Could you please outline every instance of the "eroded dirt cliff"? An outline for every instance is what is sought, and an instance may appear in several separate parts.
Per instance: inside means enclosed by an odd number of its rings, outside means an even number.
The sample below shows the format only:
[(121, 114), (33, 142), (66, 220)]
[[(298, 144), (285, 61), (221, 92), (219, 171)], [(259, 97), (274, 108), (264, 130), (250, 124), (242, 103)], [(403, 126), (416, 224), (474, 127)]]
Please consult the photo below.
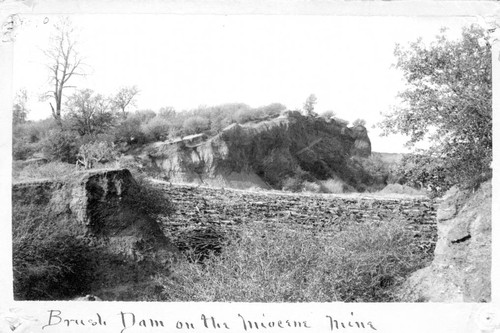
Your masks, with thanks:
[(307, 180), (324, 180), (330, 178), (339, 178), (355, 188), (360, 184), (360, 178), (350, 166), (350, 158), (354, 156), (368, 157), (371, 153), (371, 144), (364, 126), (349, 128), (335, 121), (316, 117), (304, 117), (299, 112), (289, 111), (280, 116), (262, 121), (241, 124), (232, 124), (216, 136), (201, 141), (179, 140), (174, 142), (156, 143), (146, 149), (146, 154), (154, 165), (160, 169), (172, 181), (205, 183), (206, 184), (240, 188), (258, 187), (265, 188), (281, 188), (286, 178), (299, 176)]
[(438, 239), (434, 254), (434, 260), (430, 266), (414, 273), (400, 292), (404, 301), (457, 302), (487, 302), (491, 300), (491, 226), (492, 184), (489, 180), (473, 193), (459, 190), (455, 187), (449, 190), (444, 197), (437, 212), (438, 230)]
[[(144, 212), (137, 198), (139, 191), (138, 185), (127, 169), (120, 170), (102, 170), (76, 173), (73, 177), (57, 181), (41, 181), (14, 184), (12, 189), (13, 207), (14, 269), (19, 275), (15, 285), (15, 294), (22, 299), (45, 299), (71, 297), (71, 293), (84, 293), (92, 291), (106, 298), (105, 290), (114, 286), (144, 282), (159, 269), (166, 270), (178, 251), (165, 236), (156, 222)], [(34, 271), (38, 270), (46, 271), (47, 275), (54, 273), (50, 270), (71, 267), (79, 272), (71, 272), (72, 286), (52, 285)], [(45, 288), (45, 295), (37, 293), (36, 290)], [(29, 249), (38, 243), (39, 249)], [(60, 262), (63, 256), (67, 258), (66, 262)], [(58, 253), (58, 249), (67, 252), (75, 253)]]

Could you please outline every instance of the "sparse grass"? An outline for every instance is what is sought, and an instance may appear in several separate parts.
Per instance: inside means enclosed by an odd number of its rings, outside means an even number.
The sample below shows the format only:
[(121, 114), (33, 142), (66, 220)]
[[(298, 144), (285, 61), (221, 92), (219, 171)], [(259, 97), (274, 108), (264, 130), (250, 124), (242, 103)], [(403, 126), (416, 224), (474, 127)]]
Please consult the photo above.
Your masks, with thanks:
[(77, 170), (75, 165), (61, 162), (50, 162), (45, 164), (34, 164), (24, 165), (21, 163), (13, 163), (13, 179), (20, 181), (40, 179), (59, 179), (62, 177), (69, 175), (73, 173)]
[(225, 301), (254, 302), (329, 302), (334, 301), (361, 302), (394, 301), (392, 291), (395, 286), (403, 281), (408, 274), (424, 266), (429, 258), (416, 247), (412, 235), (401, 225), (389, 223), (368, 223), (352, 225), (340, 232), (332, 239), (318, 237), (307, 231), (297, 232), (282, 226), (272, 231), (256, 227), (245, 227), (239, 238), (226, 245), (221, 254), (211, 256), (201, 262), (191, 258), (179, 262), (173, 269), (173, 276), (159, 276), (157, 280), (164, 290), (156, 299), (170, 301)]

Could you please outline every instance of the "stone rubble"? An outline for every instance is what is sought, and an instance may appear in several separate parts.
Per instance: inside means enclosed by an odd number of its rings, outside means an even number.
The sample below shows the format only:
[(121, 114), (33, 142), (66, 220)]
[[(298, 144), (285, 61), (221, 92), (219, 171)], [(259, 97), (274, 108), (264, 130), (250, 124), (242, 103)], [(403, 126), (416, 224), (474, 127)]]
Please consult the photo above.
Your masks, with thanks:
[(346, 225), (354, 223), (396, 221), (403, 224), (419, 238), (423, 249), (432, 253), (436, 239), (436, 203), (431, 199), (423, 197), (390, 198), (369, 196), (359, 197), (350, 197), (345, 195), (290, 193), (274, 191), (259, 192), (186, 185), (158, 184), (164, 188), (176, 209), (172, 215), (162, 219), (163, 230), (179, 248), (184, 249), (190, 246), (188, 238), (195, 238), (195, 242), (211, 249), (219, 250), (220, 246), (212, 244), (212, 248), (200, 239), (204, 237), (211, 237), (215, 240), (230, 231), (237, 231), (240, 226), (247, 224), (259, 224), (268, 229), (281, 225), (296, 230), (309, 230), (319, 237), (328, 237), (342, 230)]

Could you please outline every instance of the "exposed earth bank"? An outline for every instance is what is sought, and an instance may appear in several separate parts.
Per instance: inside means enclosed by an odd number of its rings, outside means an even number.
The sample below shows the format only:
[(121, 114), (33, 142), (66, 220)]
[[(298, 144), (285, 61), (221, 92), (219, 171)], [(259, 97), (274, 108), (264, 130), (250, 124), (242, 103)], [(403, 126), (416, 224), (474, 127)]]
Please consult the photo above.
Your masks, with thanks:
[(332, 178), (339, 179), (357, 190), (363, 190), (368, 186), (386, 181), (366, 172), (352, 159), (358, 157), (368, 157), (371, 153), (371, 145), (366, 129), (362, 126), (348, 127), (332, 119), (328, 120), (317, 117), (306, 117), (295, 111), (288, 111), (280, 116), (242, 124), (233, 124), (223, 130), (218, 134), (209, 138), (201, 134), (182, 138), (171, 141), (154, 143), (143, 149), (142, 156), (165, 175), (170, 181), (197, 183), (237, 188), (248, 188), (252, 187), (281, 189), (287, 178), (298, 178), (308, 181), (326, 180)]
[[(119, 170), (99, 170), (78, 173), (69, 178), (58, 181), (40, 181), (14, 184), (12, 189), (13, 211), (14, 274), (15, 278), (14, 291), (16, 299), (63, 299), (77, 295), (92, 292), (105, 298), (106, 289), (126, 284), (143, 283), (153, 274), (159, 270), (166, 270), (179, 251), (165, 236), (156, 221), (148, 215), (141, 203), (140, 196), (141, 190), (129, 171), (125, 169)], [(68, 283), (52, 283), (50, 276), (57, 280)], [(61, 272), (58, 267), (63, 267)]]
[(444, 197), (437, 212), (438, 232), (438, 239), (434, 254), (434, 259), (431, 265), (414, 273), (407, 281), (400, 292), (404, 301), (413, 302), (417, 301), (442, 302), (486, 302), (491, 301), (491, 228), (492, 186), (491, 180), (482, 184), (478, 190), (472, 193), (459, 190), (455, 187), (449, 190)]

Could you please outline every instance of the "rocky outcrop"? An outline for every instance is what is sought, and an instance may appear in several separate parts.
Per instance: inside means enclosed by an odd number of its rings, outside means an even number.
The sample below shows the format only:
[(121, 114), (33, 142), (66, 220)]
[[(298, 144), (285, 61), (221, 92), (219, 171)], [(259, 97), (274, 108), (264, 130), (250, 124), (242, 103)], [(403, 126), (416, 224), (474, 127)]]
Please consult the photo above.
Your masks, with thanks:
[(487, 302), (491, 300), (491, 214), (492, 192), (491, 181), (485, 183), (474, 193), (470, 193), (453, 188), (449, 190), (443, 198), (437, 213), (438, 229), (438, 239), (435, 251), (435, 258), (431, 265), (413, 274), (402, 288), (401, 293), (403, 301), (458, 302)]
[(305, 178), (322, 180), (336, 177), (342, 179), (352, 186), (356, 186), (356, 177), (350, 173), (349, 160), (352, 156), (370, 156), (371, 146), (365, 127), (361, 126), (350, 128), (333, 120), (328, 121), (322, 118), (302, 116), (299, 112), (288, 111), (277, 118), (242, 124), (233, 124), (223, 130), (220, 134), (194, 145), (181, 142), (157, 144), (151, 145), (147, 150), (147, 155), (155, 166), (162, 170), (170, 180), (175, 181), (204, 183), (212, 185), (248, 188), (247, 183), (257, 187), (271, 187), (280, 189), (284, 180), (288, 177), (294, 177), (300, 174)]
[(93, 262), (88, 269), (92, 271), (91, 282), (86, 291), (91, 291), (102, 296), (98, 291), (120, 284), (143, 281), (160, 268), (167, 269), (178, 251), (165, 236), (156, 222), (143, 211), (137, 198), (139, 187), (127, 169), (119, 170), (101, 170), (77, 173), (73, 178), (56, 181), (42, 181), (14, 184), (12, 189), (13, 209), (13, 224), (14, 236), (24, 230), (29, 230), (46, 235), (63, 234), (70, 239), (78, 240), (79, 247), (75, 251), (92, 251)]

